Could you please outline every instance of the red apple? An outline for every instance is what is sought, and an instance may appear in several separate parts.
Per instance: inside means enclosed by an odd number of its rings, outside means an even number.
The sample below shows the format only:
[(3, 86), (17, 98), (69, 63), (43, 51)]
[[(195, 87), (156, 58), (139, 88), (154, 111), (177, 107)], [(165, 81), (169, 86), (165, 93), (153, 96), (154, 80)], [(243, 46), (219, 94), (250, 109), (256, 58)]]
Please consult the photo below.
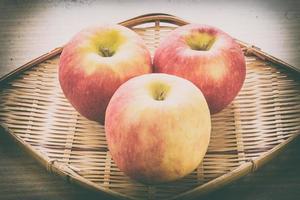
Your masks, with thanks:
[(245, 79), (246, 71), (246, 66), (243, 52), (233, 38), (221, 30), (210, 26), (205, 25), (189, 24), (176, 29), (168, 35), (164, 41), (162, 41), (155, 53), (154, 60), (154, 71), (160, 73), (166, 73), (179, 76), (189, 80), (195, 84), (203, 93), (206, 99), (212, 114), (219, 112), (229, 104), (236, 96), (240, 90)]
[(109, 149), (113, 159), (119, 168), (127, 175), (139, 181), (146, 183), (160, 183), (175, 180), (185, 176), (194, 170), (202, 160), (206, 152), (210, 137), (211, 125), (209, 109), (205, 99), (200, 90), (188, 80), (175, 76), (156, 73), (158, 74), (149, 74), (136, 77), (123, 84), (114, 94), (107, 108), (106, 114), (105, 125), (106, 137)]
[(150, 54), (141, 38), (136, 33), (129, 29), (120, 25), (102, 25), (104, 26), (93, 27), (85, 29), (74, 36), (65, 46), (60, 57), (59, 68), (59, 79), (61, 87), (66, 97), (76, 110), (88, 119), (104, 123), (105, 111), (109, 101), (117, 88), (127, 80), (135, 76), (151, 72), (152, 71)]

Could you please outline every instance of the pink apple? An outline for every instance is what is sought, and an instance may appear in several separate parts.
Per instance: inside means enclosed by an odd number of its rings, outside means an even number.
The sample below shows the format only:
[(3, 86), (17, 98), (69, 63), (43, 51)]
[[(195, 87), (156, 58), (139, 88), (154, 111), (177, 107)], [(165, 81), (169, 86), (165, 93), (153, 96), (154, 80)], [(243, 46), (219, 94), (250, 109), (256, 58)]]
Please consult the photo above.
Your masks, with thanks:
[(102, 25), (104, 26), (93, 27), (82, 30), (71, 39), (64, 48), (60, 57), (59, 68), (59, 79), (61, 87), (66, 97), (76, 110), (88, 119), (104, 123), (105, 111), (109, 101), (117, 88), (127, 80), (135, 76), (151, 72), (152, 71), (150, 54), (141, 38), (136, 33), (129, 29), (120, 25)]
[(154, 60), (154, 72), (173, 74), (189, 80), (195, 84), (203, 93), (206, 99), (212, 115), (220, 111), (233, 101), (240, 90), (245, 79), (246, 72), (246, 68), (244, 56), (239, 46), (234, 39), (224, 32), (217, 28), (205, 25), (189, 24), (176, 29), (168, 35), (164, 41), (162, 41), (155, 53)]
[(206, 152), (210, 137), (211, 125), (209, 109), (205, 99), (200, 90), (193, 84), (189, 81), (175, 76), (156, 73), (158, 74), (149, 74), (136, 77), (123, 84), (114, 94), (107, 108), (106, 114), (105, 125), (106, 137), (109, 149), (113, 159), (119, 168), (127, 175), (139, 181), (147, 183), (157, 183), (175, 180), (185, 176), (194, 170), (202, 160)]

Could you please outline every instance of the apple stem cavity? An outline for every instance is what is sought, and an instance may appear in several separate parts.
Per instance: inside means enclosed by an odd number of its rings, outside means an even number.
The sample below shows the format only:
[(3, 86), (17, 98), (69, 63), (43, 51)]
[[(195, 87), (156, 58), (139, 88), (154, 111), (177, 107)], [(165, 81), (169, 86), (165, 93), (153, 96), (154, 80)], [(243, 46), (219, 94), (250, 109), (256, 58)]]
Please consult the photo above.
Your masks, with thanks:
[(110, 57), (114, 55), (114, 52), (110, 51), (110, 49), (105, 47), (101, 48), (100, 49), (100, 55), (104, 57)]
[(148, 85), (149, 89), (150, 95), (154, 100), (159, 101), (164, 101), (169, 93), (171, 89), (170, 85), (164, 82), (158, 81), (156, 82), (154, 82)]
[(192, 50), (201, 51), (206, 51), (210, 50), (210, 49), (213, 45), (216, 39), (215, 36), (212, 35), (207, 33), (199, 32), (195, 32), (197, 33), (192, 33), (185, 38), (187, 44)]

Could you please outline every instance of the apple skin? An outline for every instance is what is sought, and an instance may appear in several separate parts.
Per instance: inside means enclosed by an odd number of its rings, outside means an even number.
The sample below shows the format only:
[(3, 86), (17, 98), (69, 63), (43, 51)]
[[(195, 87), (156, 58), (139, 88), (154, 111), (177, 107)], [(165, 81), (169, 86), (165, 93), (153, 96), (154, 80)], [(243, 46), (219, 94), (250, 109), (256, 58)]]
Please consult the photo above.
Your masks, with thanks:
[(160, 73), (166, 73), (179, 76), (189, 80), (195, 84), (203, 93), (209, 106), (211, 114), (218, 113), (233, 101), (242, 87), (246, 74), (246, 68), (245, 59), (242, 51), (238, 44), (227, 34), (221, 30), (211, 26), (194, 24), (189, 24), (178, 28), (173, 31), (161, 42), (154, 55), (154, 71)]
[(130, 177), (141, 182), (150, 184), (167, 182), (176, 180), (185, 176), (194, 170), (201, 162), (207, 150), (210, 138), (211, 124), (209, 109), (205, 99), (200, 90), (193, 84), (189, 81), (176, 76), (165, 74), (155, 73), (139, 76), (131, 79), (122, 85), (114, 94), (107, 108), (105, 122), (106, 137), (109, 149), (113, 159), (118, 167), (122, 171)]
[(104, 124), (105, 111), (109, 101), (115, 91), (118, 87), (129, 79), (135, 76), (152, 72), (151, 60), (150, 53), (147, 49), (143, 41), (136, 33), (129, 29), (120, 25), (103, 25), (101, 26), (86, 28), (75, 35), (65, 46), (60, 56), (59, 67), (59, 81), (62, 89), (66, 97), (76, 110), (82, 115), (91, 120), (97, 121)]

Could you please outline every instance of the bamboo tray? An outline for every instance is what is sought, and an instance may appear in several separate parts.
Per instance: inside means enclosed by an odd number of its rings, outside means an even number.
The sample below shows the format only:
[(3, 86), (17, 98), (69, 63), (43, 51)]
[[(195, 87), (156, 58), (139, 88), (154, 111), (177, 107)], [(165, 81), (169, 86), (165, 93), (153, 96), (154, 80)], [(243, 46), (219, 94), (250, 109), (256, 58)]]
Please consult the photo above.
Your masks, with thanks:
[[(86, 187), (117, 197), (127, 199), (186, 199), (200, 196), (237, 179), (255, 170), (275, 155), (300, 133), (300, 75), (299, 70), (263, 52), (257, 48), (242, 42), (238, 41), (246, 56), (247, 68), (246, 81), (240, 93), (230, 106), (212, 117), (212, 135), (208, 151), (202, 163), (195, 171), (179, 181), (166, 184), (148, 186), (135, 182), (120, 172), (114, 163), (107, 148), (104, 130), (103, 126), (82, 117), (73, 109), (65, 98), (60, 88), (57, 76), (57, 68), (62, 46), (28, 63), (0, 79), (0, 123), (14, 139), (44, 165), (51, 172), (58, 173), (69, 181), (78, 183)], [(131, 19), (119, 24), (129, 27), (142, 36), (150, 50), (152, 54), (162, 38), (173, 29), (188, 23), (174, 16), (163, 14), (148, 14)]]

